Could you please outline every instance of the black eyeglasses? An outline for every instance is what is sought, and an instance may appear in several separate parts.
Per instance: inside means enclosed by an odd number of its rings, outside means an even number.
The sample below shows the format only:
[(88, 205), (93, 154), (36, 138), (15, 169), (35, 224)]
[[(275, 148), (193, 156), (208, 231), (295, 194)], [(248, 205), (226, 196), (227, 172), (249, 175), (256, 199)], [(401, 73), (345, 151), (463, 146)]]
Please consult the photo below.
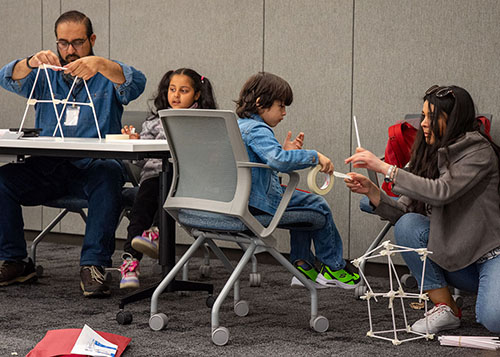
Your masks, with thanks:
[(65, 40), (59, 40), (55, 42), (60, 50), (65, 50), (69, 48), (69, 44), (70, 45), (76, 50), (77, 50), (81, 49), (84, 44), (88, 39), (88, 38), (84, 39), (76, 39), (70, 42), (69, 42)]
[(452, 89), (453, 88), (451, 88), (447, 86), (442, 87), (437, 85), (434, 85), (430, 87), (425, 93), (426, 96), (435, 93), (436, 97), (441, 98), (451, 94), (455, 97), (455, 95)]

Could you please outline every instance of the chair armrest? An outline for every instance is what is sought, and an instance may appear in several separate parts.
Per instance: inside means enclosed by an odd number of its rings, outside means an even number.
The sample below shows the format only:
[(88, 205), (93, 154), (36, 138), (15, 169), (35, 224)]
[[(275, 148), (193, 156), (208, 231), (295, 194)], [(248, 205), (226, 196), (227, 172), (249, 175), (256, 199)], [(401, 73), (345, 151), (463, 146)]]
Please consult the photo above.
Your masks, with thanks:
[(300, 178), (299, 174), (296, 172), (291, 172), (287, 173), (283, 173), (289, 176), (289, 181), (286, 189), (283, 195), (279, 205), (268, 227), (263, 230), (261, 236), (263, 237), (267, 237), (272, 234), (277, 227), (290, 201), (295, 190), (298, 185)]
[[(274, 231), (277, 227), (291, 199), (293, 193), (298, 185), (300, 178), (299, 174), (296, 172), (289, 172), (287, 173), (283, 172), (282, 174), (289, 176), (289, 182), (278, 207), (268, 227), (263, 227), (254, 217), (250, 212), (250, 215), (256, 224), (264, 229), (259, 229), (260, 231), (259, 235), (263, 238), (269, 237)], [(251, 162), (247, 162), (237, 161), (237, 167), (262, 168), (271, 169), (268, 165), (260, 163)], [(250, 224), (254, 230), (255, 228), (252, 224)]]
[(247, 167), (254, 168), (252, 167), (258, 168), (262, 168), (271, 169), (271, 167), (265, 164), (252, 162), (247, 162), (237, 161), (237, 167)]

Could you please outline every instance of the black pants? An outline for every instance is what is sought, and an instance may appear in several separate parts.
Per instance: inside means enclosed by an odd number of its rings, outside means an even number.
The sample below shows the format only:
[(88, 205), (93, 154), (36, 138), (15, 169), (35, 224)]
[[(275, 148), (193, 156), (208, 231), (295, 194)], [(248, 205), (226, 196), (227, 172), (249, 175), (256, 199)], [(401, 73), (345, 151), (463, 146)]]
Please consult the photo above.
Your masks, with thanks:
[(127, 229), (127, 239), (124, 245), (124, 251), (130, 254), (135, 258), (140, 260), (142, 258), (143, 254), (132, 248), (131, 243), (134, 237), (142, 235), (143, 231), (149, 229), (158, 219), (159, 198), (160, 194), (159, 183), (159, 176), (145, 180), (145, 181), (141, 183), (132, 208), (130, 216), (130, 223)]

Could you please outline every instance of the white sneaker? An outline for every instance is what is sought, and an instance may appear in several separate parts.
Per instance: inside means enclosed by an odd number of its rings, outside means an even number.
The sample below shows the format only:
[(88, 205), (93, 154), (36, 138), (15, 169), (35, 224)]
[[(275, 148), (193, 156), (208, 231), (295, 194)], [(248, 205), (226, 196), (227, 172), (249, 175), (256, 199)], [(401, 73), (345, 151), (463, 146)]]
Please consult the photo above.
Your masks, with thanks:
[[(437, 304), (430, 310), (426, 313), (428, 326), (428, 333), (433, 334), (437, 333), (444, 330), (456, 329), (456, 328), (460, 327), (460, 317), (454, 314), (452, 310), (448, 305), (444, 304)], [(424, 317), (414, 323), (411, 327), (412, 331), (418, 332), (424, 334), (426, 333), (426, 318)]]

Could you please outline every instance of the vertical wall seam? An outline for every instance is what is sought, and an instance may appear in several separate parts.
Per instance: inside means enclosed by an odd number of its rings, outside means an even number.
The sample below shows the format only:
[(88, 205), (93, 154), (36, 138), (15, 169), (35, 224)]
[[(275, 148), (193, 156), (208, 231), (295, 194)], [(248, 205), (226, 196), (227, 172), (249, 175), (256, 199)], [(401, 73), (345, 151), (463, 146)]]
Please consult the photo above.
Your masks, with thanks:
[[(351, 65), (351, 88), (350, 119), (350, 153), (352, 156), (353, 138), (353, 120), (352, 120), (354, 113), (353, 114), (354, 90), (354, 66), (355, 34), (355, 4), (356, 0), (353, 0), (352, 5), (352, 32)], [(348, 210), (348, 243), (348, 257), (351, 258), (351, 242), (352, 220), (352, 201), (353, 193), (349, 191)], [(352, 169), (352, 164), (350, 164), (350, 169)]]
[(41, 12), (40, 10), (41, 16), (41, 29), (40, 33), (41, 43), (41, 50), (45, 49), (44, 48), (44, 44), (43, 29), (44, 20), (43, 11), (43, 0), (40, 0)]
[(111, 59), (111, 0), (108, 0), (108, 59)]
[(265, 14), (265, 0), (263, 0), (263, 9), (262, 7), (263, 15), (263, 30), (262, 35), (263, 33), (262, 40), (262, 56), (261, 71), (264, 71), (264, 67), (265, 49), (265, 23), (266, 19)]

